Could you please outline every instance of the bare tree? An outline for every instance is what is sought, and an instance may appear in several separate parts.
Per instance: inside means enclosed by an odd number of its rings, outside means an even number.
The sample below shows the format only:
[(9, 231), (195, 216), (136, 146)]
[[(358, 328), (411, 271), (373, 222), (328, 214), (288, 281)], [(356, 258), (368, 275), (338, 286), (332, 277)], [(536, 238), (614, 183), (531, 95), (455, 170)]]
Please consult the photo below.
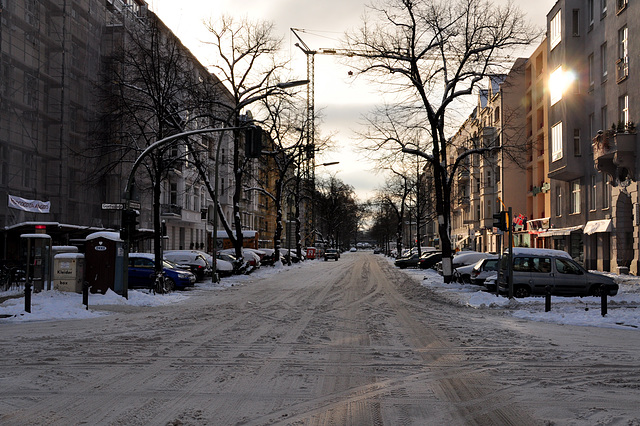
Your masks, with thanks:
[(356, 53), (361, 60), (358, 72), (375, 76), (378, 81), (388, 85), (402, 107), (394, 116), (394, 122), (398, 123), (398, 117), (422, 131), (421, 143), (407, 143), (401, 139), (387, 140), (398, 144), (404, 152), (415, 154), (427, 160), (432, 165), (436, 209), (443, 260), (444, 282), (450, 282), (452, 249), (450, 237), (451, 187), (457, 166), (464, 157), (494, 148), (477, 148), (463, 152), (450, 164), (447, 128), (457, 101), (471, 94), (482, 79), (505, 68), (500, 55), (511, 54), (509, 50), (530, 44), (537, 38), (538, 32), (531, 29), (521, 12), (511, 3), (499, 6), (487, 0), (380, 0), (371, 9), (373, 17), (366, 17), (362, 27), (358, 31), (348, 34), (346, 40), (347, 48)]
[[(251, 121), (248, 113), (250, 106), (260, 111), (260, 102), (272, 96), (284, 93), (278, 83), (278, 76), (287, 63), (278, 60), (277, 55), (280, 49), (281, 40), (275, 37), (273, 24), (266, 22), (251, 22), (246, 19), (235, 21), (232, 17), (224, 16), (217, 21), (211, 21), (206, 25), (213, 39), (209, 43), (214, 49), (215, 61), (212, 65), (214, 72), (231, 93), (231, 102), (220, 107), (225, 109), (225, 122), (237, 129)], [(237, 258), (242, 256), (242, 242), (241, 199), (246, 186), (245, 177), (251, 160), (246, 157), (242, 145), (244, 141), (242, 130), (233, 130), (233, 171), (234, 175), (233, 206), (233, 230), (223, 221), (226, 230), (234, 245)], [(253, 110), (251, 116), (258, 118), (259, 111)]]
[[(155, 15), (150, 15), (149, 19), (126, 28), (119, 35), (119, 48), (115, 49), (106, 62), (104, 80), (102, 105), (104, 109), (101, 122), (104, 134), (98, 146), (102, 166), (95, 173), (97, 178), (108, 180), (111, 175), (126, 175), (129, 169), (123, 168), (123, 164), (132, 164), (146, 148), (158, 141), (181, 132), (205, 115), (212, 115), (202, 112), (203, 105), (200, 94), (206, 90), (211, 95), (215, 89), (205, 90), (205, 80), (197, 77), (210, 75)], [(152, 215), (156, 272), (162, 271), (161, 229), (160, 210), (162, 184), (174, 171), (180, 169), (189, 159), (189, 151), (185, 144), (176, 143), (157, 149), (147, 156), (141, 166), (147, 172), (136, 177), (136, 188), (138, 192), (150, 192), (153, 204)]]
[[(283, 205), (288, 193), (293, 194), (299, 184), (298, 174), (305, 160), (304, 113), (304, 109), (299, 107), (290, 97), (279, 96), (263, 100), (262, 104), (267, 116), (262, 124), (266, 134), (267, 146), (263, 147), (262, 154), (266, 168), (266, 174), (258, 181), (260, 187), (247, 189), (257, 191), (265, 195), (272, 200), (276, 212), (274, 240), (275, 258), (278, 261), (282, 247), (283, 221)], [(272, 176), (275, 176), (275, 182), (270, 182)]]

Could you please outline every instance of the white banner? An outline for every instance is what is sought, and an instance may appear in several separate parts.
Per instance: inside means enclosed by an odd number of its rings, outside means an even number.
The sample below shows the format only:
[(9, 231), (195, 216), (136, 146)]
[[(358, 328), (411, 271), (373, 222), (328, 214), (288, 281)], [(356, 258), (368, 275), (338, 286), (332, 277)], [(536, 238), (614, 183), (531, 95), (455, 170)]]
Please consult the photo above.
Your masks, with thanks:
[(8, 207), (20, 210), (38, 213), (50, 213), (50, 201), (45, 202), (37, 200), (30, 200), (8, 194)]

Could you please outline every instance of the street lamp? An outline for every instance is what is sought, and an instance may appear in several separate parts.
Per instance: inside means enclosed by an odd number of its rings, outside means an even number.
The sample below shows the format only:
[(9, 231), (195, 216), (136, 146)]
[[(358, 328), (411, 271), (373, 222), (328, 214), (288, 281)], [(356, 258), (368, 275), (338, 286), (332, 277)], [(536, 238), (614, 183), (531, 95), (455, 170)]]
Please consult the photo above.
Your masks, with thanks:
[(276, 84), (276, 87), (281, 89), (285, 89), (299, 86), (306, 85), (311, 81), (307, 80), (294, 80), (296, 81), (285, 82), (281, 82)]
[(339, 161), (336, 161), (332, 162), (328, 162), (315, 165), (315, 167), (325, 166), (329, 166), (339, 164)]

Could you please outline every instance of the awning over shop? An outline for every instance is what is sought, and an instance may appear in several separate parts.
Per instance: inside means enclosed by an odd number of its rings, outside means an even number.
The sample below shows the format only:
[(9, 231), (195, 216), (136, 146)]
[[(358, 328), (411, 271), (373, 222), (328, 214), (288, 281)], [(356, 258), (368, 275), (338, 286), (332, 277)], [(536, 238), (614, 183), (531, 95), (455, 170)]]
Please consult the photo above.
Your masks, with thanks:
[(606, 219), (604, 220), (599, 220), (591, 221), (587, 222), (584, 227), (583, 234), (590, 235), (595, 233), (612, 232), (612, 219)]
[(555, 228), (549, 229), (542, 233), (537, 236), (542, 238), (547, 237), (564, 236), (569, 235), (573, 232), (581, 230), (583, 228), (583, 224), (578, 226), (563, 228)]

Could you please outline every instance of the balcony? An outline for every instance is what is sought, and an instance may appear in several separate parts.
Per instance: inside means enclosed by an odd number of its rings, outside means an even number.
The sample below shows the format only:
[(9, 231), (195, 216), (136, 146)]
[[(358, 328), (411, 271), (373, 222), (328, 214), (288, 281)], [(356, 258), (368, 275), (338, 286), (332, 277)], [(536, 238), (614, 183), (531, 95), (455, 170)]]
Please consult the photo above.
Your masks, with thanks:
[(160, 212), (162, 216), (166, 216), (181, 217), (182, 215), (182, 207), (174, 204), (162, 204), (161, 206), (161, 210)]
[(459, 181), (468, 181), (470, 177), (470, 173), (468, 169), (464, 168), (462, 168), (458, 170), (457, 176)]
[(610, 175), (614, 178), (614, 182), (619, 183), (626, 180), (635, 180), (636, 146), (636, 134), (634, 129), (629, 129), (625, 132), (616, 132), (613, 130), (601, 131), (593, 140), (592, 144), (595, 166), (597, 170)]

